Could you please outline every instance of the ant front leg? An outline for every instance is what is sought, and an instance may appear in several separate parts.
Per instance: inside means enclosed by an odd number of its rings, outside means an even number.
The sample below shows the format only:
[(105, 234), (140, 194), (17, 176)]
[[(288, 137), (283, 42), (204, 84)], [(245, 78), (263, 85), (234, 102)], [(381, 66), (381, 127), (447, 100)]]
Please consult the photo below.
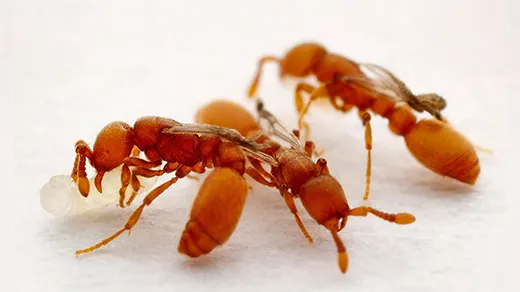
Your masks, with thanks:
[(299, 213), (296, 207), (293, 194), (289, 192), (288, 187), (284, 184), (283, 183), (280, 187), (280, 192), (282, 195), (285, 201), (287, 206), (293, 215), (301, 231), (304, 235), (309, 241), (311, 244), (313, 241), (312, 237), (309, 234), (300, 218)]
[(77, 183), (78, 189), (82, 196), (87, 197), (89, 193), (90, 189), (90, 184), (86, 172), (86, 159), (88, 158), (91, 164), (92, 164), (93, 155), (92, 151), (86, 142), (82, 140), (76, 141), (75, 147), (76, 157), (73, 170), (71, 174), (73, 181)]

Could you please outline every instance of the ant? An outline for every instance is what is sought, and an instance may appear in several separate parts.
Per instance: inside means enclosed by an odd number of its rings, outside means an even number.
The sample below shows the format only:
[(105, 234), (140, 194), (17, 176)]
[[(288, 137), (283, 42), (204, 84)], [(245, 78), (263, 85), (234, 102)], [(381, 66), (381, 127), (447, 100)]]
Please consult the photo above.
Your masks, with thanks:
[[(203, 174), (206, 168), (215, 168), (205, 179), (195, 199), (190, 216), (178, 246), (178, 251), (193, 257), (208, 253), (216, 247), (225, 243), (232, 234), (238, 224), (249, 188), (243, 175), (248, 174), (254, 178), (259, 176), (256, 170), (248, 164), (247, 156), (266, 163), (278, 165), (273, 158), (261, 152), (259, 144), (240, 135), (236, 130), (209, 125), (183, 124), (171, 119), (152, 116), (138, 118), (133, 127), (121, 121), (111, 122), (99, 132), (92, 151), (84, 141), (80, 140), (76, 143), (76, 159), (71, 177), (76, 183), (81, 194), (87, 198), (89, 191), (89, 182), (86, 176), (85, 164), (87, 158), (96, 171), (95, 184), (101, 194), (101, 183), (104, 173), (122, 165), (120, 197), (119, 206), (124, 207), (126, 188), (130, 185), (133, 190), (132, 195), (126, 204), (130, 205), (140, 185), (137, 176), (148, 177), (158, 176), (175, 172), (175, 176), (157, 187), (145, 196), (142, 203), (130, 216), (124, 227), (109, 237), (88, 248), (76, 251), (76, 255), (91, 252), (107, 244), (126, 231), (130, 232), (138, 221), (144, 208), (149, 205), (166, 190), (180, 179), (187, 176), (192, 172)], [(136, 157), (139, 151), (144, 151), (147, 160)], [(160, 169), (152, 169), (162, 165), (164, 160), (166, 164)], [(192, 134), (195, 132), (205, 134)]]
[[(359, 63), (346, 57), (330, 52), (322, 45), (314, 42), (299, 43), (288, 50), (283, 57), (268, 55), (259, 60), (255, 76), (249, 88), (248, 97), (253, 98), (257, 90), (263, 66), (270, 61), (279, 65), (279, 79), (289, 76), (300, 78), (315, 76), (320, 84), (317, 88), (305, 82), (299, 82), (295, 89), (295, 103), (299, 116), (298, 123), (299, 129), (305, 128), (307, 137), (309, 133), (309, 127), (303, 120), (313, 102), (320, 98), (328, 98), (334, 108), (344, 113), (357, 106), (361, 119), (368, 110), (389, 120), (389, 128), (395, 134), (403, 137), (409, 151), (423, 166), (440, 175), (448, 177), (470, 185), (474, 185), (480, 173), (480, 166), (474, 145), (465, 137), (448, 124), (440, 113), (448, 105), (444, 98), (435, 93), (415, 94), (398, 78), (388, 70), (375, 64)], [(412, 109), (418, 112), (427, 112), (436, 118), (418, 120)], [(302, 93), (310, 94), (308, 102), (304, 103)]]
[[(309, 215), (318, 223), (330, 231), (337, 248), (338, 256), (338, 264), (341, 272), (345, 273), (348, 266), (348, 256), (344, 245), (338, 234), (345, 226), (349, 216), (366, 216), (370, 213), (386, 221), (404, 225), (415, 222), (415, 217), (411, 214), (407, 213), (389, 214), (367, 206), (351, 208), (341, 185), (330, 173), (325, 158), (320, 158), (314, 163), (312, 159), (315, 144), (311, 141), (307, 141), (303, 147), (299, 140), (299, 131), (295, 130), (291, 133), (269, 112), (265, 109), (262, 101), (257, 102), (258, 124), (265, 120), (268, 124), (267, 130), (258, 126), (253, 128), (261, 130), (252, 130), (244, 134), (260, 143), (270, 145), (262, 148), (262, 152), (267, 153), (277, 161), (278, 165), (271, 164), (270, 172), (264, 169), (260, 162), (254, 158), (250, 158), (251, 162), (255, 165), (262, 177), (255, 180), (267, 186), (277, 188), (293, 215), (301, 231), (308, 240), (312, 243), (312, 238), (307, 231), (300, 218), (294, 199), (299, 198)], [(225, 112), (233, 112), (237, 116), (243, 117), (245, 121), (251, 121), (252, 117), (244, 108), (235, 103), (223, 100), (218, 100), (203, 107), (196, 116), (196, 123), (213, 123), (217, 125), (216, 121), (232, 126), (233, 122), (238, 128), (243, 124), (239, 120), (228, 117), (215, 118), (219, 113), (216, 109), (226, 108)], [(370, 153), (371, 145), (370, 113), (364, 116), (366, 128), (366, 139), (367, 149)], [(291, 147), (283, 147), (271, 138), (277, 138), (289, 143)], [(365, 200), (368, 199), (368, 193), (371, 173), (367, 172), (367, 176)]]

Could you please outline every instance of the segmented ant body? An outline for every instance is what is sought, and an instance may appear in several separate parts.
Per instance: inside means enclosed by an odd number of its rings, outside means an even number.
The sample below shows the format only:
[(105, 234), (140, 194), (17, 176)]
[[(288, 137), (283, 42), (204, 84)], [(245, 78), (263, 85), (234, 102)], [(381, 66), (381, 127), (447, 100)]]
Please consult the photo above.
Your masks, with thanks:
[[(314, 75), (320, 84), (316, 87), (301, 81), (295, 88), (295, 102), (299, 115), (299, 128), (309, 128), (303, 119), (314, 100), (321, 98), (328, 98), (333, 106), (338, 110), (345, 113), (356, 107), (361, 118), (368, 111), (388, 119), (390, 131), (404, 138), (408, 149), (420, 163), (435, 173), (455, 179), (464, 183), (474, 185), (480, 173), (479, 161), (474, 146), (466, 138), (447, 123), (440, 113), (446, 106), (446, 100), (435, 93), (421, 94), (416, 95), (390, 71), (378, 65), (366, 63), (359, 63), (351, 59), (327, 51), (325, 47), (316, 43), (302, 43), (291, 48), (283, 57), (265, 56), (259, 60), (255, 76), (249, 88), (249, 98), (255, 96), (264, 64), (271, 62), (278, 63), (280, 70), (280, 79), (289, 76), (300, 78)], [(418, 121), (412, 109), (419, 112), (427, 111), (437, 119), (425, 119)], [(309, 100), (304, 104), (302, 93), (310, 94)]]
[[(98, 135), (92, 151), (82, 139), (76, 143), (76, 151), (77, 155), (72, 176), (77, 183), (80, 191), (84, 196), (88, 196), (89, 186), (86, 177), (85, 164), (87, 158), (98, 173), (94, 182), (101, 194), (101, 183), (104, 173), (123, 164), (123, 169), (121, 177), (120, 206), (124, 207), (126, 189), (130, 184), (134, 192), (126, 204), (130, 205), (140, 185), (137, 176), (152, 177), (175, 172), (175, 176), (157, 187), (145, 196), (142, 203), (132, 214), (123, 228), (111, 236), (88, 248), (75, 252), (79, 254), (91, 252), (107, 244), (126, 231), (130, 232), (138, 221), (145, 206), (149, 205), (167, 189), (181, 178), (185, 177), (191, 172), (204, 173), (206, 168), (216, 168), (213, 172), (207, 176), (194, 202), (190, 217), (178, 247), (179, 252), (192, 256), (197, 256), (208, 253), (216, 247), (223, 244), (231, 235), (239, 221), (245, 202), (248, 186), (243, 176), (246, 172), (255, 175), (255, 170), (247, 165), (247, 157), (253, 157), (259, 161), (276, 164), (271, 157), (261, 152), (259, 144), (242, 136), (236, 130), (207, 125), (182, 124), (170, 119), (150, 116), (138, 119), (133, 128), (123, 122), (113, 122), (106, 126)], [(148, 160), (136, 157), (137, 151), (132, 155), (132, 149), (143, 151)], [(152, 169), (161, 165), (166, 162), (162, 169)]]
[[(299, 140), (299, 131), (288, 132), (274, 116), (263, 108), (263, 104), (259, 103), (257, 109), (260, 122), (264, 121), (268, 123), (268, 127), (250, 131), (245, 134), (260, 143), (270, 145), (261, 151), (268, 154), (276, 160), (279, 165), (270, 165), (270, 171), (265, 170), (258, 160), (250, 158), (252, 163), (258, 171), (256, 180), (267, 186), (276, 188), (284, 199), (302, 232), (311, 243), (312, 239), (301, 220), (295, 204), (294, 198), (299, 198), (309, 215), (318, 223), (330, 231), (337, 247), (339, 268), (343, 273), (347, 271), (348, 259), (344, 244), (337, 233), (345, 227), (348, 216), (366, 216), (370, 213), (387, 221), (399, 224), (409, 224), (415, 222), (415, 217), (409, 213), (390, 214), (365, 206), (350, 208), (345, 194), (342, 187), (336, 179), (330, 175), (326, 160), (322, 157), (315, 162), (311, 159), (315, 148), (313, 142), (307, 141), (303, 147)], [(210, 123), (221, 122), (233, 127), (233, 121), (237, 128), (241, 127), (241, 121), (234, 119), (216, 119), (211, 115), (219, 113), (210, 109), (213, 107), (218, 108), (226, 107), (226, 112), (234, 112), (247, 120), (251, 120), (251, 115), (243, 108), (235, 103), (223, 101), (216, 101), (205, 106), (199, 113), (196, 120), (199, 123)], [(370, 152), (371, 134), (369, 124), (370, 115), (366, 114), (365, 121), (367, 128), (366, 136), (367, 148)], [(283, 147), (272, 138), (277, 138), (290, 144), (290, 147)], [(370, 172), (367, 172), (367, 190), (364, 198), (368, 200), (369, 182)]]

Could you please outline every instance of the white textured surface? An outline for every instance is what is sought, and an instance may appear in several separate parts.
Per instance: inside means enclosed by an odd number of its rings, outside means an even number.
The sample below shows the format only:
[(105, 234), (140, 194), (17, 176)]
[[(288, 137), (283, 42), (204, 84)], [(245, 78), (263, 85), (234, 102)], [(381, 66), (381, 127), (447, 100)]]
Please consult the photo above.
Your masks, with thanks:
[[(11, 87), (15, 100), (15, 128), (2, 147), (14, 146), (2, 169), (7, 182), (3, 184), (8, 218), (2, 221), (7, 234), (2, 241), (2, 264), (8, 271), (6, 291), (219, 291), (441, 291), (487, 291), (493, 285), (501, 285), (504, 291), (514, 291), (508, 283), (513, 272), (503, 261), (513, 256), (505, 251), (504, 241), (515, 221), (506, 218), (506, 210), (514, 207), (505, 166), (509, 141), (508, 97), (518, 98), (518, 42), (518, 4), (514, 1), (330, 1), (322, 3), (307, 1), (259, 1), (255, 4), (236, 1), (125, 1), (2, 1), (5, 62), (12, 67), (1, 81)], [(439, 92), (450, 102), (445, 113), (451, 122), (477, 144), (493, 150), (495, 155), (481, 154), (482, 175), (473, 190), (437, 176), (422, 167), (409, 155), (401, 138), (391, 135), (384, 120), (373, 118), (374, 135), (372, 205), (390, 212), (413, 212), (417, 218), (416, 224), (400, 227), (371, 217), (351, 219), (342, 234), (351, 258), (348, 274), (339, 274), (332, 238), (304, 213), (303, 219), (316, 243), (307, 244), (277, 192), (256, 185), (249, 198), (240, 224), (228, 243), (202, 259), (188, 260), (175, 251), (200, 181), (186, 180), (178, 183), (146, 210), (131, 236), (124, 236), (97, 252), (77, 259), (73, 250), (88, 246), (121, 228), (132, 210), (111, 208), (65, 220), (51, 218), (39, 205), (39, 190), (53, 175), (70, 173), (74, 158), (73, 145), (80, 138), (92, 143), (97, 132), (112, 119), (132, 122), (141, 115), (163, 115), (190, 122), (197, 107), (211, 99), (224, 96), (254, 108), (244, 97), (258, 57), (265, 53), (279, 54), (301, 40), (317, 40), (327, 45), (333, 51), (388, 67), (418, 92)], [(344, 116), (330, 110), (316, 108), (309, 117), (318, 145), (325, 148), (331, 171), (345, 187), (351, 207), (360, 204), (364, 188), (365, 155), (362, 130), (355, 114)], [(289, 126), (295, 126), (292, 83), (279, 84), (274, 66), (267, 66), (260, 91), (268, 107)]]

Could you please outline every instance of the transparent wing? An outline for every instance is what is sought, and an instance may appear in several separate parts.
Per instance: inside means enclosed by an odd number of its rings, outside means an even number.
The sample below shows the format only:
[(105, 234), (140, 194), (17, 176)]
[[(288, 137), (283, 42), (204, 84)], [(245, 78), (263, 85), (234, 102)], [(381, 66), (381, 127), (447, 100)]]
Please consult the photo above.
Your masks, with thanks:
[(408, 102), (412, 93), (406, 85), (391, 72), (381, 66), (369, 63), (361, 63), (360, 67), (364, 74), (365, 73), (366, 77), (360, 76), (341, 76), (341, 80), (349, 82), (364, 89), (391, 99), (396, 102)]
[(442, 110), (446, 107), (447, 102), (443, 97), (433, 93), (415, 95), (405, 84), (405, 83), (388, 70), (378, 65), (367, 63), (363, 63), (361, 66), (378, 76), (378, 81), (387, 86), (392, 88), (401, 101), (403, 101), (419, 112), (426, 111), (428, 112), (437, 118), (442, 120), (442, 116), (440, 112)]
[(277, 166), (279, 164), (272, 157), (262, 152), (263, 145), (242, 136), (237, 130), (213, 125), (203, 124), (182, 124), (177, 126), (173, 126), (165, 129), (161, 132), (169, 134), (208, 134), (217, 136), (233, 142), (237, 144), (248, 156), (252, 156), (269, 164)]
[(263, 121), (267, 122), (268, 126), (265, 132), (281, 139), (292, 145), (296, 149), (303, 150), (304, 148), (297, 137), (292, 132), (288, 131), (278, 119), (272, 114), (264, 108), (263, 102), (258, 99), (257, 104), (257, 110), (259, 117), (259, 125)]
[(341, 80), (348, 82), (371, 92), (390, 99), (397, 103), (406, 103), (415, 110), (419, 112), (427, 111), (432, 115), (441, 120), (443, 119), (440, 111), (444, 109), (447, 103), (444, 98), (434, 93), (416, 95), (407, 87), (405, 83), (388, 70), (378, 65), (369, 63), (361, 63), (360, 66), (361, 70), (367, 75), (366, 77), (356, 76), (340, 76)]

